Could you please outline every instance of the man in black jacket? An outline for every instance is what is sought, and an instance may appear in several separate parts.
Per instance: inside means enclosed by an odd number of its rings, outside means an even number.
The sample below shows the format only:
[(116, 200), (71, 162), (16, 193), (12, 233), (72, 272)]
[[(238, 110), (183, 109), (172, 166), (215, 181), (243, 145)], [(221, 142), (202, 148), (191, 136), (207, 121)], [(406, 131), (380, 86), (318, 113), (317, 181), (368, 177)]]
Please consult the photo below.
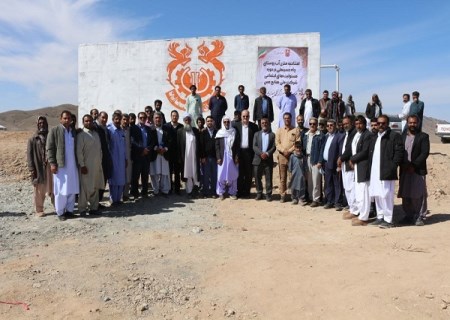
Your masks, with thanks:
[(206, 128), (200, 134), (200, 152), (199, 150), (202, 171), (203, 173), (202, 193), (205, 198), (208, 197), (217, 198), (216, 192), (217, 180), (217, 163), (215, 147), (215, 139), (217, 131), (215, 128), (214, 120), (211, 116), (207, 116), (206, 121)]
[(139, 189), (138, 191), (139, 178), (141, 179), (142, 187), (141, 193), (142, 197), (148, 197), (148, 186), (149, 172), (150, 156), (152, 152), (152, 145), (150, 127), (146, 126), (147, 116), (145, 112), (140, 112), (138, 115), (138, 124), (130, 127), (131, 149), (131, 156), (133, 165), (132, 169), (131, 190), (132, 195), (136, 200), (139, 196)]
[(369, 176), (368, 163), (369, 149), (372, 139), (372, 133), (366, 128), (367, 122), (365, 116), (359, 115), (355, 121), (355, 134), (349, 147), (345, 151), (341, 159), (349, 159), (348, 166), (354, 170), (354, 202), (348, 212), (344, 213), (343, 219), (352, 219), (352, 226), (364, 226), (368, 224), (371, 203), (369, 195)]
[(238, 198), (247, 198), (250, 196), (250, 192), (252, 181), (253, 176), (252, 174), (253, 170), (252, 163), (254, 155), (253, 146), (253, 138), (255, 133), (259, 130), (257, 125), (249, 121), (250, 115), (249, 110), (243, 110), (241, 116), (241, 121), (236, 123), (234, 127), (237, 131), (238, 135), (240, 138), (239, 166), (238, 189)]
[(341, 154), (338, 159), (338, 165), (341, 169), (342, 175), (342, 198), (345, 194), (346, 203), (347, 201), (348, 211), (343, 214), (343, 219), (348, 219), (354, 217), (348, 213), (354, 210), (355, 188), (355, 180), (353, 167), (349, 165), (349, 159), (351, 155), (351, 147), (356, 131), (354, 126), (353, 117), (345, 116), (342, 121), (345, 136), (344, 139)]
[(309, 129), (309, 121), (312, 117), (317, 118), (319, 117), (320, 113), (320, 104), (318, 100), (312, 97), (312, 90), (310, 89), (306, 89), (305, 92), (305, 99), (303, 99), (300, 106), (299, 115), (302, 115), (304, 118), (304, 126)]
[(382, 228), (390, 228), (394, 226), (392, 222), (394, 202), (395, 182), (398, 178), (397, 169), (403, 160), (404, 148), (401, 136), (389, 128), (389, 118), (385, 115), (378, 116), (378, 133), (377, 137), (373, 139), (369, 150), (370, 168), (370, 181), (369, 192), (370, 196), (374, 198), (377, 212), (377, 219), (370, 224), (378, 226)]
[(163, 128), (167, 130), (169, 134), (169, 145), (168, 149), (169, 164), (171, 184), (171, 190), (177, 194), (180, 194), (181, 182), (181, 169), (180, 164), (178, 159), (177, 138), (177, 133), (179, 129), (183, 128), (182, 124), (178, 122), (179, 118), (179, 114), (177, 110), (171, 110), (171, 121), (163, 125)]
[(258, 122), (259, 129), (261, 129), (261, 120), (266, 117), (269, 121), (269, 127), (272, 122), (273, 122), (274, 118), (273, 105), (272, 99), (268, 96), (266, 94), (266, 88), (261, 86), (260, 91), (260, 95), (257, 99), (256, 97), (253, 110), (253, 122), (259, 121)]
[(404, 158), (400, 170), (400, 179), (398, 196), (402, 198), (402, 206), (406, 216), (402, 221), (406, 223), (415, 223), (416, 226), (423, 226), (427, 211), (427, 197), (426, 180), (427, 170), (426, 161), (429, 155), (430, 145), (429, 136), (420, 130), (420, 118), (416, 115), (410, 115), (407, 119), (407, 132), (402, 133), (402, 138), (405, 148)]

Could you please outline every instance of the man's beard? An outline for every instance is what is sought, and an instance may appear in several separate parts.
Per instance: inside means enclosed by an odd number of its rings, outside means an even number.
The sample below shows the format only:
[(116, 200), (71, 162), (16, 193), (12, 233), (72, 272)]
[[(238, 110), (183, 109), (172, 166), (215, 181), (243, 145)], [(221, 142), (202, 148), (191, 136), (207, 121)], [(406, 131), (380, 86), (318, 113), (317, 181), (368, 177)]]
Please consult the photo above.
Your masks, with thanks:
[(304, 123), (298, 123), (298, 127), (301, 129), (305, 128), (304, 127)]
[(192, 132), (192, 126), (189, 124), (185, 124), (185, 126), (184, 126), (186, 131), (190, 132), (191, 130)]

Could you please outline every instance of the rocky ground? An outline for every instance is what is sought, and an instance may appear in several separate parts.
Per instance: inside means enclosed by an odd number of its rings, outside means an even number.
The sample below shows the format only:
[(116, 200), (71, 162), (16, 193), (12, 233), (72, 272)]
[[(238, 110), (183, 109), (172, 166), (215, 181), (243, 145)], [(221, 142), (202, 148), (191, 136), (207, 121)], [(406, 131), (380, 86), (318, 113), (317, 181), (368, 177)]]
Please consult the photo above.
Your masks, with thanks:
[[(337, 211), (252, 200), (223, 201), (208, 199), (190, 200), (184, 196), (150, 198), (104, 210), (101, 216), (73, 219), (61, 222), (56, 219), (50, 205), (46, 207), (47, 217), (35, 218), (32, 211), (32, 186), (26, 178), (24, 163), (24, 147), (29, 133), (0, 133), (0, 147), (4, 151), (0, 157), (0, 319), (309, 319), (448, 319), (450, 315), (449, 218), (450, 193), (448, 174), (450, 162), (448, 145), (433, 144), (429, 162), (428, 180), (430, 217), (425, 227), (404, 227), (385, 230), (373, 227), (352, 227)], [(22, 302), (30, 306), (28, 310), (5, 302)], [(396, 212), (400, 217), (401, 209), (397, 199)]]

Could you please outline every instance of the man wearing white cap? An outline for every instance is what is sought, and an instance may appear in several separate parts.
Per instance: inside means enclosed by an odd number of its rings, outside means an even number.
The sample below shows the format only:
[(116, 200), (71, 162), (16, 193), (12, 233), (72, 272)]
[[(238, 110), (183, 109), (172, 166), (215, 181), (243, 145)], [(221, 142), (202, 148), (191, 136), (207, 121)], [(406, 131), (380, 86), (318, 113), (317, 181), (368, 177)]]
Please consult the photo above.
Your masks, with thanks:
[(198, 129), (192, 126), (192, 116), (186, 112), (183, 115), (184, 128), (177, 130), (178, 161), (179, 159), (181, 170), (181, 176), (185, 182), (186, 193), (191, 197), (195, 196), (193, 191), (197, 192), (199, 184), (198, 176), (199, 178), (199, 133)]
[(217, 193), (222, 201), (224, 198), (224, 194), (228, 188), (228, 193), (231, 199), (236, 200), (237, 198), (237, 181), (239, 174), (238, 161), (239, 163), (240, 140), (237, 132), (231, 125), (231, 118), (225, 115), (222, 119), (222, 124), (221, 128), (216, 135), (216, 156), (218, 167)]

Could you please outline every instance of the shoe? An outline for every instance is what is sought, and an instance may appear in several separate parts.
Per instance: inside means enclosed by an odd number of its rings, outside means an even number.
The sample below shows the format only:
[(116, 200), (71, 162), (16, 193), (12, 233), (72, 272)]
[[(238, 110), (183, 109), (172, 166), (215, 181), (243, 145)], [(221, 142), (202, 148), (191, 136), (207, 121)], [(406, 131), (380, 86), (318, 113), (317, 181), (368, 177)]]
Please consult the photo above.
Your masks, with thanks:
[(256, 201), (261, 200), (262, 200), (262, 194), (257, 194), (257, 197), (256, 195), (255, 200), (258, 200)]
[(335, 207), (337, 212), (338, 211), (342, 211), (343, 209), (343, 207), (339, 205), (337, 205)]
[(65, 217), (66, 215), (66, 218), (70, 219), (75, 218), (75, 214), (74, 216), (73, 212), (66, 211), (64, 215)]
[(219, 195), (219, 200), (223, 200), (222, 201), (224, 200), (224, 196), (223, 195)]
[[(102, 204), (99, 204), (98, 207), (98, 209), (103, 209), (107, 207)], [(136, 198), (135, 197), (135, 199), (136, 199)]]
[(123, 200), (124, 201), (130, 201), (130, 198), (129, 197), (125, 197), (124, 195)]
[(231, 194), (230, 199), (235, 200), (239, 199), (238, 198), (236, 195), (232, 195)]
[(67, 219), (67, 218), (64, 214), (62, 215), (58, 215), (58, 219), (61, 221), (66, 221)]
[(299, 199), (293, 199), (292, 201), (292, 205), (297, 205), (299, 201), (297, 200)]
[(349, 210), (350, 208), (348, 205), (344, 207), (344, 209)]
[(281, 196), (280, 201), (280, 203), (284, 203), (285, 201), (285, 196)]
[(415, 223), (415, 226), (424, 226), (425, 224), (423, 219), (422, 218), (418, 218)]
[(364, 226), (368, 225), (368, 221), (365, 221), (357, 219), (352, 219), (352, 226)]
[(380, 228), (385, 229), (393, 228), (396, 226), (392, 223), (389, 223), (385, 221), (383, 221), (379, 226)]
[(356, 218), (357, 218), (357, 216), (349, 212), (344, 212), (342, 216), (342, 219), (346, 220), (350, 220)]
[(314, 201), (309, 205), (314, 208), (314, 207), (318, 207), (319, 205), (319, 203), (315, 201)]
[(334, 205), (330, 203), (328, 203), (324, 205), (324, 209), (330, 209), (334, 207)]
[(266, 200), (267, 202), (271, 202), (272, 200), (272, 196), (270, 195), (266, 195)]
[(383, 219), (376, 219), (370, 223), (368, 224), (372, 226), (377, 226), (381, 225), (384, 221)]
[(212, 197), (212, 199), (217, 199), (217, 195), (215, 194), (213, 194)]
[(304, 206), (306, 206), (310, 204), (308, 201), (301, 201), (301, 205)]
[(86, 211), (83, 211), (79, 212), (80, 217), (86, 217), (87, 214)]

